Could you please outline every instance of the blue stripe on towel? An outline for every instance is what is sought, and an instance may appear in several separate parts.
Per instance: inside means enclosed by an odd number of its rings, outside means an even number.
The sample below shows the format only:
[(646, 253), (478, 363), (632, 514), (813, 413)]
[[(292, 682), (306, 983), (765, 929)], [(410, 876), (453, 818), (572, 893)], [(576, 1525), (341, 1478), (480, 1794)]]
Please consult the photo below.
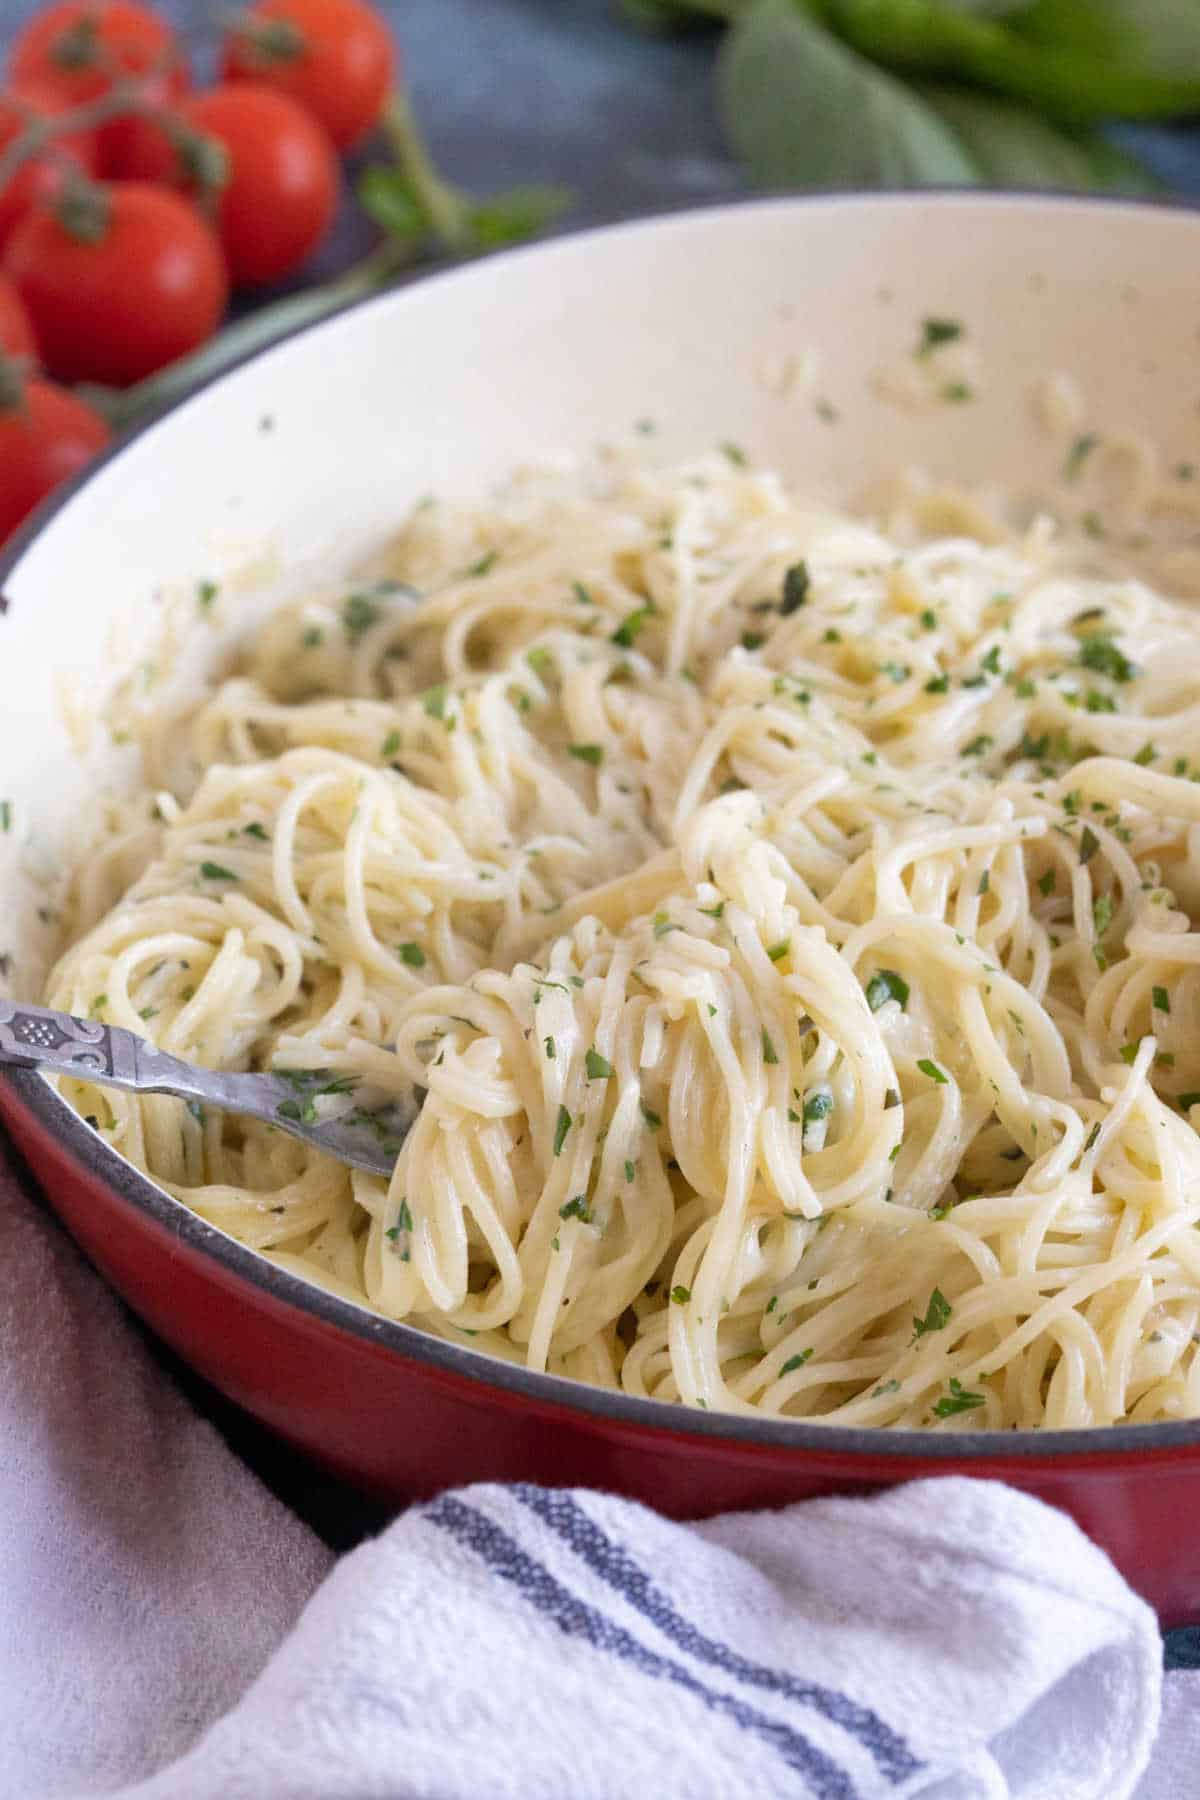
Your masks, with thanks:
[(563, 1539), (599, 1577), (616, 1590), (679, 1648), (752, 1686), (807, 1705), (854, 1736), (894, 1784), (925, 1767), (896, 1732), (867, 1707), (858, 1704), (842, 1693), (750, 1661), (723, 1643), (708, 1637), (676, 1610), (622, 1545), (613, 1542), (569, 1493), (522, 1484), (513, 1488), (518, 1498)]
[(568, 1636), (582, 1638), (595, 1648), (610, 1653), (643, 1675), (667, 1680), (696, 1696), (712, 1711), (720, 1713), (772, 1746), (792, 1769), (804, 1776), (817, 1800), (860, 1800), (848, 1775), (799, 1732), (756, 1711), (739, 1700), (706, 1687), (683, 1666), (646, 1648), (600, 1611), (577, 1598), (484, 1513), (451, 1496), (444, 1496), (425, 1511), (424, 1518), (455, 1536), (501, 1576), (514, 1584), (531, 1604)]

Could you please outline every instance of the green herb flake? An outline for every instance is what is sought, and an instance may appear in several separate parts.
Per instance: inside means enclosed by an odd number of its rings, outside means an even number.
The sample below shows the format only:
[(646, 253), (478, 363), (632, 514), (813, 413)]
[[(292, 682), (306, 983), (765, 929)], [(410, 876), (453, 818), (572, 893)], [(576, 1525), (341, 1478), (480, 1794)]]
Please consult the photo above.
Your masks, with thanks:
[(1067, 456), (1063, 471), (1064, 480), (1073, 481), (1079, 477), (1088, 458), (1097, 446), (1099, 441), (1098, 437), (1092, 433), (1085, 433), (1075, 439)]
[(390, 760), (400, 749), (402, 740), (399, 731), (392, 730), (384, 738), (380, 747), (380, 755), (383, 760)]
[(595, 767), (599, 767), (604, 761), (604, 750), (602, 745), (589, 743), (567, 745), (568, 753), (576, 759)]
[(780, 1377), (785, 1376), (804, 1366), (811, 1358), (813, 1354), (813, 1349), (809, 1347), (790, 1357), (783, 1365), (780, 1371)]
[(610, 1062), (592, 1047), (586, 1052), (585, 1062), (587, 1077), (589, 1081), (611, 1078), (613, 1072), (613, 1068)]
[(1157, 751), (1153, 741), (1149, 741), (1138, 750), (1133, 759), (1136, 765), (1145, 767), (1154, 762), (1157, 756)]
[(948, 1077), (937, 1063), (927, 1058), (917, 1060), (916, 1068), (938, 1084), (944, 1085), (948, 1084)]
[(925, 683), (923, 692), (931, 694), (943, 694), (949, 691), (949, 676), (945, 673), (930, 679)]
[(964, 757), (971, 756), (982, 756), (987, 754), (993, 746), (994, 739), (986, 734), (981, 734), (964, 747), (961, 753)]
[(1154, 1010), (1161, 1012), (1165, 1015), (1169, 1015), (1171, 1010), (1169, 993), (1165, 987), (1155, 985), (1152, 989), (1152, 1002)]
[(0, 802), (0, 833), (7, 834), (11, 831), (13, 812), (13, 806), (11, 800), (5, 799)]
[(303, 632), (301, 642), (304, 649), (311, 649), (320, 645), (323, 641), (324, 634), (321, 628), (317, 626), (310, 626)]
[(239, 878), (236, 873), (214, 862), (205, 860), (200, 865), (200, 873), (203, 878), (208, 880), (236, 882)]
[(381, 607), (365, 593), (353, 593), (346, 598), (341, 609), (341, 619), (343, 630), (351, 643), (357, 643), (381, 617)]
[(1093, 903), (1093, 921), (1095, 933), (1098, 938), (1102, 938), (1111, 923), (1114, 909), (1111, 897), (1107, 895), (1097, 896)]
[(262, 842), (270, 842), (268, 833), (261, 823), (256, 821), (248, 824), (242, 828), (242, 834)]
[(596, 602), (590, 592), (582, 582), (576, 580), (572, 582), (572, 595), (578, 604), (589, 606), (594, 606)]
[(467, 575), (472, 578), (480, 578), (489, 573), (498, 560), (498, 551), (490, 550), (483, 555), (467, 569)]
[(913, 1317), (914, 1341), (929, 1333), (943, 1329), (948, 1323), (952, 1315), (952, 1307), (938, 1287), (932, 1289), (925, 1318)]
[(198, 582), (196, 592), (197, 604), (202, 612), (208, 612), (212, 607), (220, 591), (219, 586), (216, 582), (207, 579)]
[(624, 1171), (626, 1182), (631, 1184), (634, 1181), (636, 1172), (635, 1164), (630, 1160), (626, 1160), (624, 1164)]
[(779, 1059), (771, 1038), (764, 1027), (762, 1033), (762, 1052), (764, 1063), (771, 1065), (777, 1064)]
[(1110, 633), (1090, 633), (1081, 639), (1078, 661), (1081, 666), (1095, 673), (1102, 674), (1120, 684), (1130, 683), (1138, 673), (1137, 668), (1118, 647)]
[(875, 972), (866, 986), (865, 995), (870, 1010), (877, 1013), (888, 1000), (896, 1000), (903, 1011), (911, 992), (909, 986), (895, 970), (886, 969)]
[(1121, 1047), (1119, 1053), (1121, 1060), (1128, 1065), (1132, 1065), (1136, 1058), (1140, 1041), (1129, 1041)]
[(666, 913), (660, 912), (654, 915), (652, 926), (653, 934), (656, 939), (660, 939), (672, 932), (684, 929), (679, 923), (672, 921)]
[(420, 946), (412, 942), (408, 942), (399, 945), (399, 953), (403, 962), (413, 968), (420, 968), (426, 965), (426, 955)]
[(1054, 893), (1056, 886), (1056, 871), (1052, 869), (1047, 869), (1038, 880), (1037, 885), (1040, 892), (1043, 896), (1048, 896)]
[(1099, 1122), (1094, 1123), (1084, 1144), (1083, 1151), (1085, 1154), (1093, 1148), (1100, 1134), (1101, 1126)]
[(1085, 865), (1089, 863), (1100, 848), (1100, 841), (1090, 825), (1085, 825), (1081, 836), (1079, 854), (1081, 864)]
[(934, 1414), (942, 1419), (974, 1409), (985, 1404), (985, 1395), (965, 1390), (957, 1378), (951, 1376), (949, 1384), (949, 1395), (941, 1397), (933, 1407)]
[(584, 1223), (590, 1223), (592, 1218), (591, 1211), (585, 1194), (579, 1194), (567, 1201), (559, 1210), (559, 1216), (563, 1219), (577, 1218)]
[(632, 648), (637, 637), (652, 615), (654, 609), (648, 605), (631, 611), (621, 622), (611, 636), (611, 642), (621, 647)]
[(561, 1154), (568, 1133), (572, 1123), (571, 1115), (566, 1107), (560, 1104), (558, 1111), (556, 1126), (553, 1143), (553, 1153), (556, 1158)]
[(748, 630), (741, 633), (740, 644), (747, 652), (752, 652), (760, 648), (766, 641), (765, 635), (760, 632)]
[(660, 1115), (649, 1107), (644, 1100), (639, 1102), (640, 1110), (647, 1126), (652, 1130), (656, 1131), (661, 1127), (662, 1121)]
[(790, 565), (784, 575), (782, 595), (779, 609), (781, 616), (789, 616), (806, 603), (811, 585), (810, 575), (806, 562), (802, 560)]
[(834, 1109), (834, 1102), (832, 1094), (826, 1090), (818, 1090), (806, 1097), (803, 1108), (803, 1122), (805, 1126), (823, 1121), (830, 1116)]
[(426, 691), (422, 697), (423, 710), (428, 717), (440, 721), (444, 721), (446, 716), (447, 688), (445, 684), (438, 684)]
[(920, 340), (914, 354), (919, 359), (927, 358), (938, 348), (960, 339), (964, 334), (964, 328), (961, 322), (946, 317), (930, 316), (922, 319)]
[(974, 396), (973, 389), (964, 381), (955, 381), (946, 384), (941, 388), (940, 397), (945, 403), (959, 404), (969, 402)]
[(546, 1059), (551, 1060), (556, 1060), (556, 1043), (553, 1036), (546, 1036), (544, 1039), (544, 1050)]
[(738, 468), (744, 468), (748, 466), (748, 459), (745, 451), (738, 444), (725, 440), (719, 447), (721, 452), (732, 465)]
[(687, 1304), (691, 1298), (691, 1289), (681, 1284), (676, 1284), (670, 1291), (670, 1300), (674, 1303), (682, 1305)]
[(937, 627), (937, 616), (933, 609), (925, 609), (920, 613), (919, 621), (923, 628), (928, 631), (934, 631)]
[(787, 955), (790, 948), (790, 938), (783, 940), (768, 948), (767, 953), (769, 959), (773, 962), (779, 962)]
[(900, 1385), (898, 1380), (893, 1379), (877, 1386), (871, 1393), (870, 1397), (873, 1398), (899, 1391)]

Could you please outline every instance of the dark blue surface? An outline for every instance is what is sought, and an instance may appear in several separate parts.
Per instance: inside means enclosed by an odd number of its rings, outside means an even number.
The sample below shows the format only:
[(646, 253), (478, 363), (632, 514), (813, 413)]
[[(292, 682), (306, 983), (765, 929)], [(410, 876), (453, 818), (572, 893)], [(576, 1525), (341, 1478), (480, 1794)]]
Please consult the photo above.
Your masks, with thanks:
[[(573, 226), (743, 193), (746, 185), (723, 150), (713, 105), (712, 70), (716, 36), (703, 31), (675, 40), (648, 38), (621, 21), (617, 0), (375, 0), (391, 21), (415, 107), (435, 158), (446, 176), (481, 194), (526, 181), (569, 186), (578, 198), (568, 222)], [(239, 1414), (156, 1346), (184, 1388), (267, 1483), (336, 1547), (347, 1547), (380, 1524), (383, 1514), (313, 1469)], [(1179, 193), (1200, 196), (1200, 128), (1126, 129), (1119, 134)], [(221, 0), (163, 0), (161, 7), (189, 37), (199, 74), (208, 71), (218, 18), (231, 9)], [(334, 234), (307, 274), (310, 280), (344, 267), (372, 243), (371, 228), (347, 204)], [(1167, 1666), (1200, 1668), (1199, 1627), (1167, 1636)], [(38, 10), (39, 0), (0, 0), (0, 54), (20, 24)]]

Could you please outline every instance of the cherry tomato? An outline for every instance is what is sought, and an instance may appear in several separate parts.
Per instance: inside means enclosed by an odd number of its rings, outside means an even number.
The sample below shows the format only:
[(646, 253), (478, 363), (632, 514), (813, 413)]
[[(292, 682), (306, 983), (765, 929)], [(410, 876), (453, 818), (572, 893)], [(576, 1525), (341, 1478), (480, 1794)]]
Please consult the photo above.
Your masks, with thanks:
[(238, 15), (224, 45), (223, 74), (228, 79), (248, 79), (273, 86), (300, 102), (324, 127), (335, 146), (342, 150), (361, 140), (379, 120), (394, 82), (393, 49), (386, 23), (365, 0), (262, 0)]
[[(337, 207), (338, 163), (324, 131), (296, 102), (270, 88), (239, 82), (196, 94), (177, 108), (182, 121), (224, 146), (228, 159), (227, 179), (216, 198), (216, 222), (234, 286), (262, 285), (289, 275), (305, 261), (325, 235)], [(148, 179), (190, 182), (177, 154), (170, 149), (166, 157), (143, 165), (142, 174)]]
[[(55, 138), (55, 153), (33, 157), (21, 164), (0, 191), (0, 249), (17, 221), (38, 198), (54, 191), (61, 183), (63, 172), (62, 157), (89, 173), (96, 173), (98, 148), (93, 134), (71, 134)], [(66, 104), (62, 92), (45, 84), (22, 82), (0, 96), (0, 155), (28, 127), (63, 110)]]
[(37, 355), (37, 344), (33, 326), (26, 307), (12, 281), (0, 275), (0, 355), (34, 359)]
[(0, 542), (59, 484), (82, 468), (109, 440), (109, 428), (99, 414), (65, 389), (39, 378), (21, 382), (12, 364), (0, 363)]
[(225, 307), (228, 281), (220, 247), (210, 227), (184, 197), (141, 182), (110, 185), (78, 184), (35, 209), (15, 228), (3, 261), (31, 315), (46, 368), (61, 378), (124, 385), (140, 379), (198, 346), (213, 333)]
[[(108, 91), (116, 73), (143, 78), (142, 93), (148, 104), (162, 106), (186, 92), (190, 84), (186, 65), (171, 27), (150, 9), (131, 0), (62, 0), (35, 15), (14, 40), (8, 63), (12, 81), (35, 81), (59, 89), (71, 106), (94, 100)], [(116, 178), (132, 172), (138, 147), (146, 136), (159, 137), (158, 128), (141, 119), (123, 116), (99, 127), (100, 172)]]

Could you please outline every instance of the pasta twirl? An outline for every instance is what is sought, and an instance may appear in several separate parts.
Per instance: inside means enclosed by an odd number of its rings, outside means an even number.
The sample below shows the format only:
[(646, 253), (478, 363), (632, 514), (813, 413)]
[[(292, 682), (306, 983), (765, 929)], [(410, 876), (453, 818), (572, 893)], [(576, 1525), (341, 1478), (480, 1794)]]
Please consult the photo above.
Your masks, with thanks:
[[(142, 718), (147, 787), (79, 878), (75, 937), (50, 980), (49, 1003), (144, 1031), (171, 1052), (220, 1067), (327, 1069), (324, 1110), (419, 1083), (428, 1095), (390, 1183), (339, 1167), (268, 1126), (69, 1083), (67, 1092), (119, 1150), (200, 1213), (281, 1264), (389, 1316), (542, 1370), (712, 1409), (881, 1426), (1076, 1426), (1200, 1413), (1200, 1114), (1200, 767), (1192, 610), (1039, 523), (1019, 538), (942, 493), (872, 525), (796, 501), (777, 478), (718, 457), (660, 470), (617, 459), (518, 477), (487, 507), (421, 506), (368, 580), (277, 612), (198, 708)], [(153, 854), (128, 886), (129, 852), (150, 830)]]

